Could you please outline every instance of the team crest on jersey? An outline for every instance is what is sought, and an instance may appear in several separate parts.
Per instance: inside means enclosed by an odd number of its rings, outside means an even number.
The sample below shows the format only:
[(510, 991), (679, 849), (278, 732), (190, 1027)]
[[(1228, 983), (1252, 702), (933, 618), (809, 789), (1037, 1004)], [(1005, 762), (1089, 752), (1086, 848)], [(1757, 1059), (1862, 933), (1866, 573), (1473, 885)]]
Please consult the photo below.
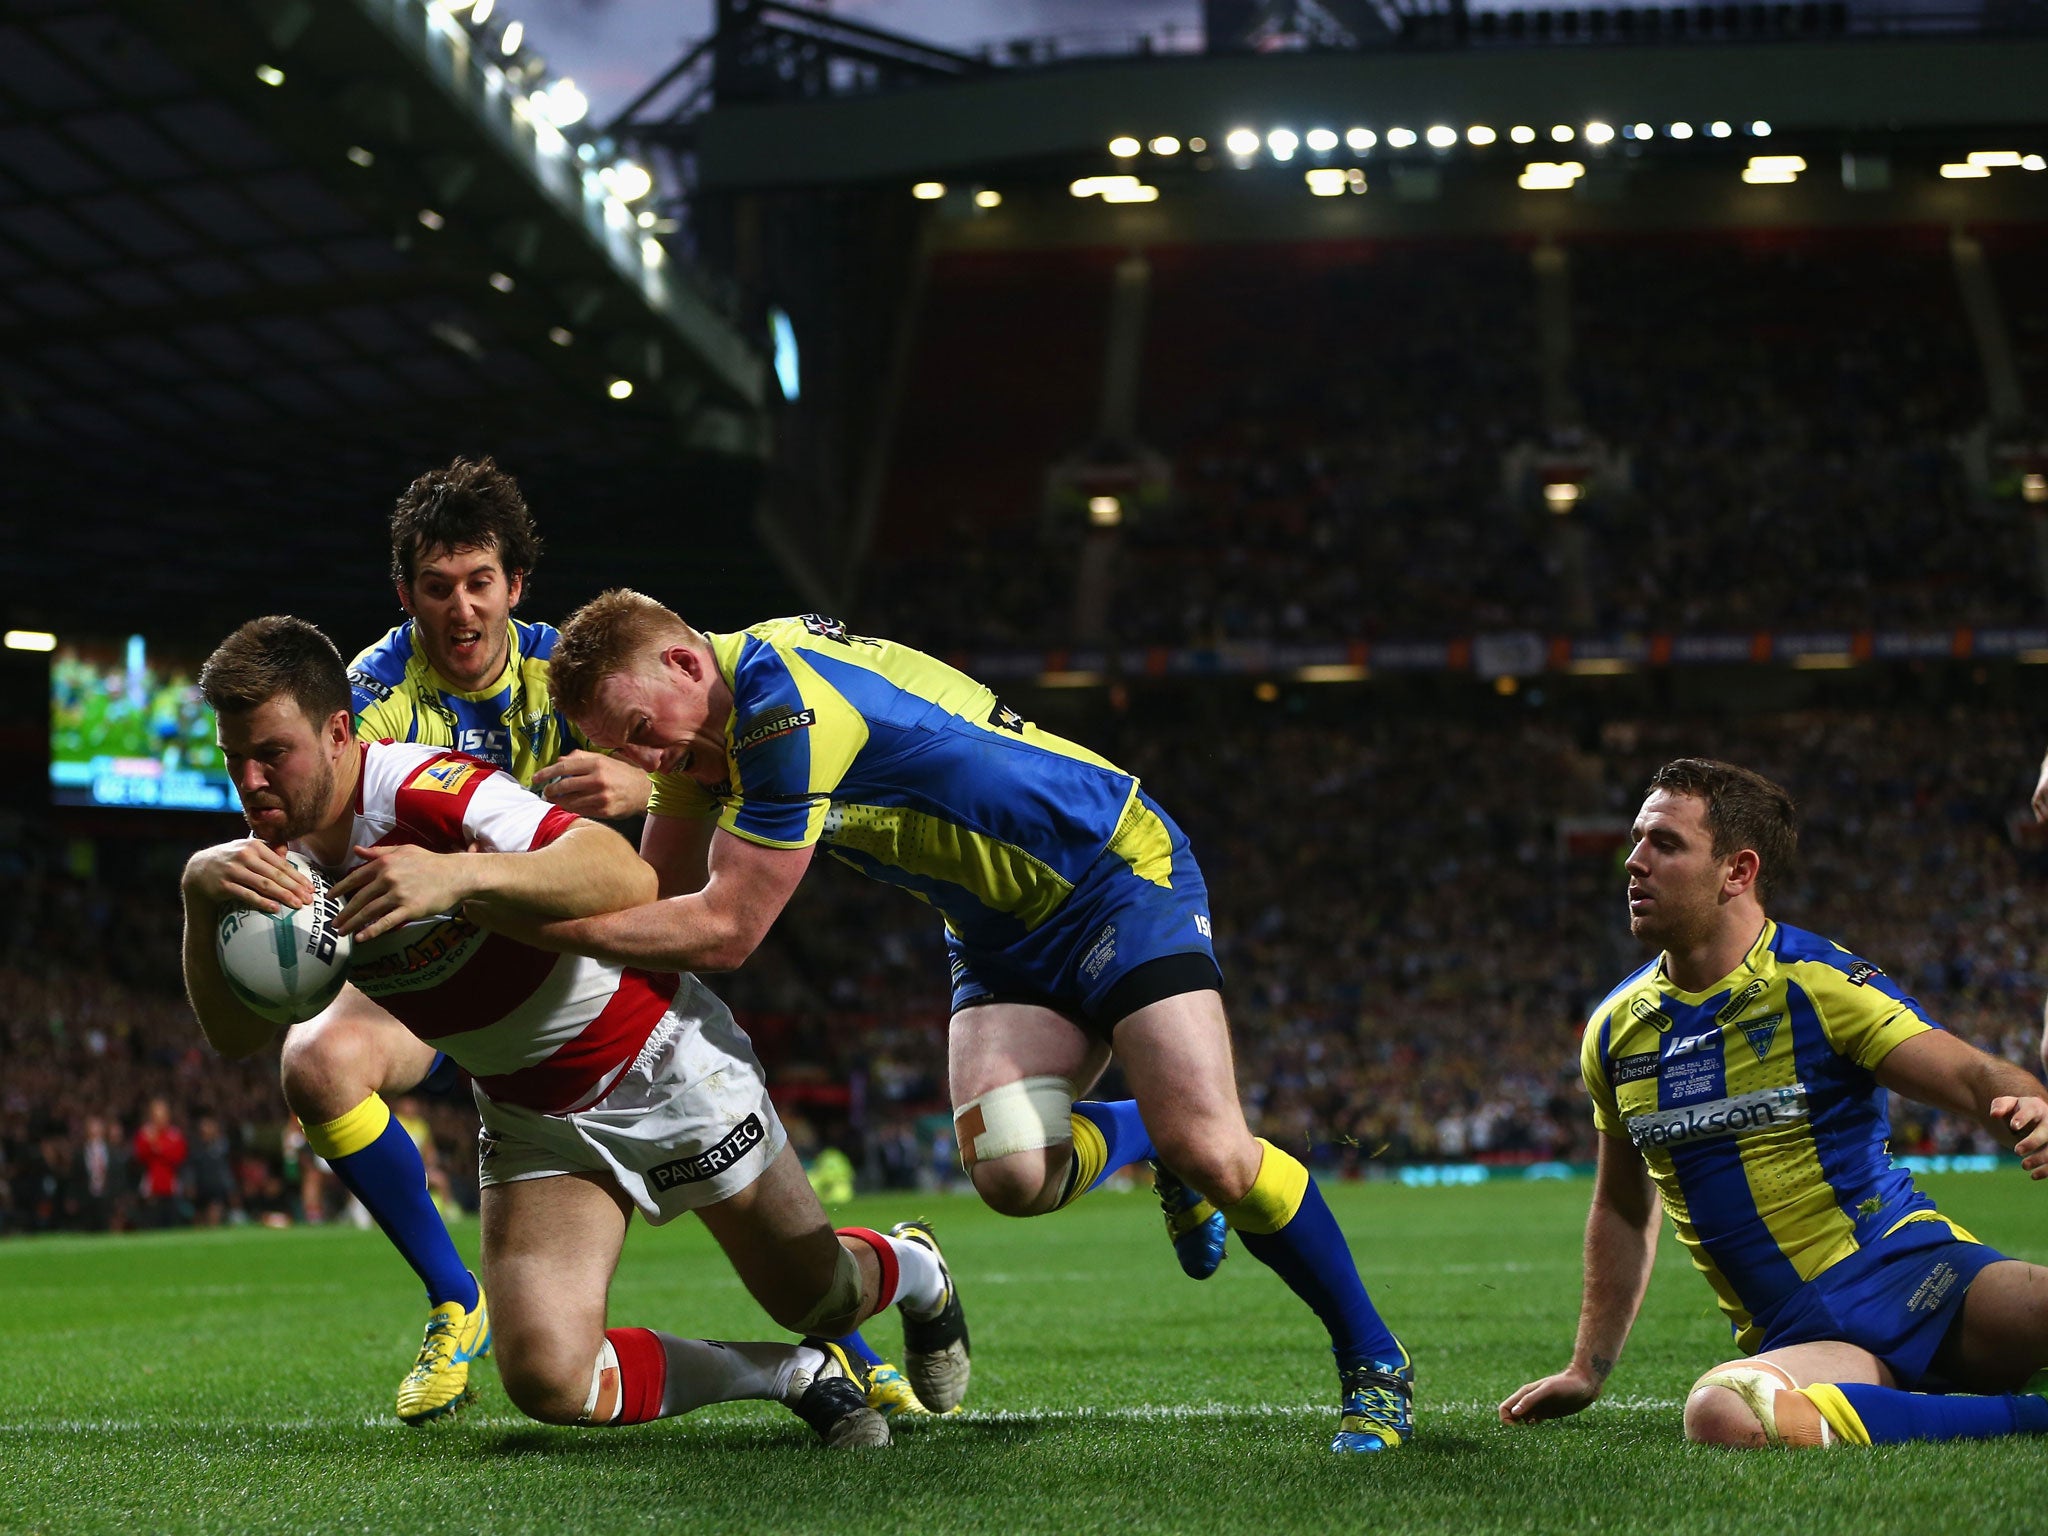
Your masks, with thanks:
[(1865, 985), (1874, 978), (1885, 975), (1882, 969), (1866, 961), (1858, 961), (1845, 973), (1847, 981), (1855, 985)]
[(735, 751), (744, 751), (767, 741), (813, 726), (816, 721), (816, 711), (809, 709), (799, 711), (784, 711), (758, 721), (736, 738), (734, 746)]
[(1660, 1033), (1669, 1032), (1673, 1022), (1669, 1016), (1640, 996), (1631, 1003), (1631, 1014), (1639, 1021), (1651, 1024)]
[(1027, 722), (1021, 714), (998, 700), (994, 705), (987, 719), (989, 725), (1022, 736)]
[(457, 760), (444, 760), (432, 764), (421, 770), (407, 785), (407, 789), (453, 794), (458, 793), (478, 771), (478, 764)]
[(1744, 1021), (1740, 1026), (1748, 1042), (1754, 1051), (1759, 1062), (1767, 1058), (1775, 1033), (1786, 1015), (1777, 1012), (1754, 1020)]
[(1724, 1024), (1732, 1022), (1753, 1002), (1767, 990), (1769, 984), (1760, 978), (1754, 980), (1733, 997), (1716, 1015), (1717, 1020)]

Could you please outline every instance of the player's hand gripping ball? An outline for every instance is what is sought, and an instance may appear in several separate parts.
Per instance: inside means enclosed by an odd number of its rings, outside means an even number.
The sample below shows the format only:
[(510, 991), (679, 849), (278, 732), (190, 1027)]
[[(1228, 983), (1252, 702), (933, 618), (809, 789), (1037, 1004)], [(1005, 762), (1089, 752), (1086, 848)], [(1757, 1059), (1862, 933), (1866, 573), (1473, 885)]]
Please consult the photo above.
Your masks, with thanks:
[(222, 913), (217, 930), (217, 950), (223, 974), (237, 999), (253, 1013), (275, 1024), (290, 1025), (315, 1017), (331, 1003), (345, 981), (352, 948), (352, 938), (337, 932), (334, 924), (343, 904), (319, 870), (300, 854), (288, 852), (287, 859), (314, 885), (314, 899), (302, 908), (283, 906), (274, 914), (237, 906)]

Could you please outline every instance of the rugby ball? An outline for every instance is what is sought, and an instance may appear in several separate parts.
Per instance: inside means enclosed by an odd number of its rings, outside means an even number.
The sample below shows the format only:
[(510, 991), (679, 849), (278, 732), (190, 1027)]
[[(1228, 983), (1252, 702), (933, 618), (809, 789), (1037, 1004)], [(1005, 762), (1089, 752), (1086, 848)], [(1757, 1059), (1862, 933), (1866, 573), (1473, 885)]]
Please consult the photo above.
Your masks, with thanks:
[(275, 915), (240, 906), (222, 913), (217, 930), (217, 952), (223, 974), (236, 998), (255, 1015), (284, 1026), (312, 1019), (332, 1002), (346, 979), (353, 939), (336, 931), (334, 924), (343, 905), (319, 870), (299, 853), (287, 853), (287, 859), (314, 884), (315, 898), (302, 908), (282, 907)]

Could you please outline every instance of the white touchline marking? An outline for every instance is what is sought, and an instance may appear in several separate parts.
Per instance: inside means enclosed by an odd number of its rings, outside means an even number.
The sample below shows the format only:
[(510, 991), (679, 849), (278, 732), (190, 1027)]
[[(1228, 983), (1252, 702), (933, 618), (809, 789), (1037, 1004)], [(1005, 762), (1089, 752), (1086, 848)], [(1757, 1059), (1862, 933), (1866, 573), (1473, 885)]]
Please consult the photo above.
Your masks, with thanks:
[[(1077, 1422), (1145, 1422), (1327, 1416), (1336, 1411), (1336, 1403), (1327, 1401), (1290, 1404), (1142, 1404), (1071, 1408), (968, 1409), (950, 1420), (910, 1421), (919, 1431), (944, 1429), (945, 1424), (1035, 1424)], [(210, 1419), (197, 1428), (204, 1431), (296, 1433), (339, 1428), (418, 1432), (392, 1418), (378, 1415), (351, 1422), (344, 1419)], [(157, 1420), (70, 1419), (0, 1421), (0, 1434), (49, 1435), (136, 1434), (162, 1435), (166, 1426)], [(1418, 1404), (1418, 1416), (1424, 1419), (1469, 1414), (1495, 1414), (1499, 1403), (1491, 1399)], [(467, 1414), (453, 1425), (437, 1427), (437, 1434), (452, 1429), (532, 1429), (536, 1423), (521, 1416)], [(1682, 1406), (1682, 1398), (1604, 1398), (1593, 1407), (1601, 1411), (1671, 1410)]]

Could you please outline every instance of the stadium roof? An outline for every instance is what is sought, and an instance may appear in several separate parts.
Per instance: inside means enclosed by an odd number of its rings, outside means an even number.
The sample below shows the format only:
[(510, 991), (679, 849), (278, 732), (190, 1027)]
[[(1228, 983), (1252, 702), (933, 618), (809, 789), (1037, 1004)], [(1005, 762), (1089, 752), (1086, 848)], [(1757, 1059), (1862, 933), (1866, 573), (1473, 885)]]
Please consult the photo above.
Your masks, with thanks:
[(520, 474), (552, 548), (542, 572), (543, 612), (618, 580), (694, 595), (716, 571), (740, 612), (781, 601), (782, 585), (753, 539), (749, 514), (765, 442), (766, 359), (641, 227), (623, 198), (599, 192), (572, 145), (525, 113), (517, 79), (487, 60), (501, 34), (471, 35), (412, 0), (190, 0), (21, 0), (0, 17), (0, 555), (8, 572), (10, 624), (213, 629), (284, 604), (356, 628), (393, 608), (381, 574), (383, 513), (412, 476), (461, 452), (491, 452)]

